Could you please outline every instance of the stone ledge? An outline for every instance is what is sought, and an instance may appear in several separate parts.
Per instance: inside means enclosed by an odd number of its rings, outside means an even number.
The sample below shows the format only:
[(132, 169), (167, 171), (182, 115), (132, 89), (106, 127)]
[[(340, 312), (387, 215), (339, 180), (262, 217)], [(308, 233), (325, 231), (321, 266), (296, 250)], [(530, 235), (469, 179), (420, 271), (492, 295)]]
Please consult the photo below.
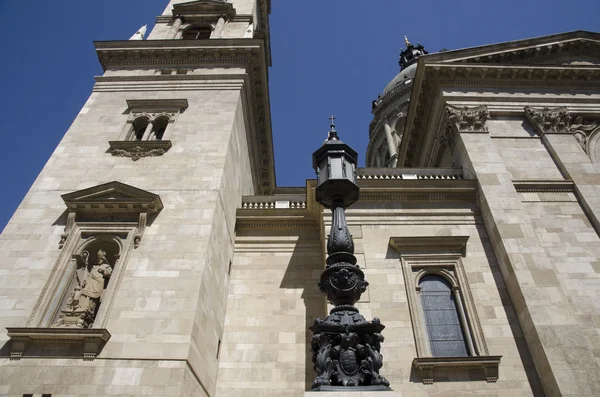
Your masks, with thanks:
[(172, 144), (170, 140), (157, 140), (155, 141), (109, 141), (110, 148), (109, 151), (113, 156), (122, 157), (129, 157), (134, 161), (136, 161), (143, 157), (152, 157), (161, 156), (168, 151)]
[(573, 181), (565, 180), (513, 180), (513, 184), (517, 192), (522, 193), (573, 193), (575, 188)]
[(16, 327), (6, 327), (11, 343), (10, 359), (17, 360), (21, 358), (28, 344), (32, 343), (41, 344), (84, 344), (83, 358), (87, 360), (92, 360), (97, 356), (101, 349), (111, 336), (107, 329), (96, 329), (92, 328), (88, 329), (66, 328), (38, 328)]
[(467, 357), (425, 357), (415, 358), (413, 361), (414, 368), (419, 370), (421, 374), (421, 379), (424, 384), (434, 384), (434, 368), (440, 368), (473, 367), (478, 367), (484, 370), (485, 377), (488, 383), (495, 383), (498, 378), (498, 369), (500, 362), (501, 356), (471, 356)]
[(389, 245), (402, 254), (416, 253), (420, 254), (427, 253), (427, 255), (446, 253), (459, 254), (464, 258), (466, 255), (466, 247), (469, 236), (421, 236), (399, 237), (390, 237)]
[(401, 397), (403, 393), (390, 390), (386, 391), (367, 391), (347, 390), (349, 388), (345, 388), (346, 390), (328, 391), (308, 391), (304, 393), (304, 397), (338, 397), (342, 396), (363, 397)]

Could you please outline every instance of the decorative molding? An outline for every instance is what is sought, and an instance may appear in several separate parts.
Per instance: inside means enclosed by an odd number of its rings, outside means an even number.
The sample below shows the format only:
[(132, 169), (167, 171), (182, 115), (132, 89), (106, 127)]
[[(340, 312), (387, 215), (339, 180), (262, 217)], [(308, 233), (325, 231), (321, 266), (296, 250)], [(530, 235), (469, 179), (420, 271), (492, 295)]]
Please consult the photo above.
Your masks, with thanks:
[(172, 142), (168, 140), (140, 141), (109, 141), (110, 148), (110, 152), (113, 156), (120, 157), (127, 157), (132, 159), (133, 162), (145, 157), (156, 157), (164, 155), (172, 146)]
[(539, 88), (563, 88), (592, 89), (600, 87), (600, 67), (564, 66), (518, 66), (495, 65), (426, 63), (418, 68), (413, 87), (404, 134), (400, 143), (399, 160), (399, 166), (418, 166), (424, 163), (432, 148), (424, 144), (431, 140), (431, 135), (438, 131), (437, 125), (439, 121), (437, 117), (442, 87), (453, 86), (467, 86), (474, 90), (479, 86), (492, 87), (516, 87), (520, 89)]
[(567, 134), (571, 133), (569, 128), (571, 124), (572, 119), (567, 108), (566, 107), (548, 108), (536, 108), (529, 106), (524, 107), (525, 115), (540, 136), (547, 134)]
[(247, 229), (295, 229), (302, 228), (318, 230), (319, 226), (317, 222), (313, 220), (303, 219), (252, 219), (248, 219), (240, 218), (238, 213), (238, 219), (236, 225), (236, 230)]
[(476, 198), (476, 193), (475, 189), (471, 190), (458, 190), (456, 191), (439, 191), (435, 192), (419, 191), (395, 192), (365, 193), (361, 192), (359, 196), (359, 200), (364, 202), (369, 201), (462, 201), (473, 202)]
[(163, 207), (162, 201), (158, 195), (146, 191), (117, 181), (114, 181), (62, 195), (62, 199), (69, 210), (77, 211), (78, 214), (97, 215), (102, 216), (108, 214), (128, 213), (138, 214), (142, 212), (156, 213), (160, 211)]
[(357, 168), (357, 180), (412, 180), (417, 179), (421, 180), (425, 179), (432, 180), (453, 180), (464, 179), (462, 169), (442, 168)]
[(437, 136), (436, 139), (442, 149), (448, 147), (453, 147), (458, 133), (489, 133), (485, 123), (490, 117), (487, 106), (483, 105), (475, 107), (457, 107), (450, 105), (446, 105), (445, 120), (446, 125)]
[(67, 222), (64, 231), (61, 235), (61, 238), (59, 242), (59, 249), (62, 249), (73, 228), (75, 224), (76, 215), (76, 211), (70, 210), (68, 213), (67, 218)]
[(466, 247), (469, 236), (412, 236), (408, 237), (391, 237), (389, 243), (391, 247), (392, 247), (402, 254), (427, 253), (427, 255), (443, 254), (445, 253), (456, 254), (460, 253), (462, 257), (466, 256)]
[(482, 368), (487, 382), (494, 383), (498, 380), (498, 369), (502, 356), (475, 356), (473, 357), (418, 357), (413, 360), (413, 367), (419, 371), (421, 375), (421, 379), (424, 384), (434, 384), (434, 372), (435, 368), (477, 367)]
[(99, 353), (111, 336), (107, 329), (92, 328), (88, 329), (72, 328), (35, 328), (13, 327), (6, 327), (11, 343), (10, 359), (17, 360), (21, 358), (29, 344), (83, 344), (83, 360), (93, 360)]
[(136, 112), (167, 112), (170, 110), (181, 111), (187, 109), (189, 105), (187, 99), (145, 99), (141, 100), (138, 99), (134, 100), (126, 100), (129, 109)]
[(182, 17), (186, 22), (195, 21), (199, 19), (216, 18), (223, 16), (227, 19), (233, 18), (236, 14), (236, 11), (232, 3), (229, 3), (223, 0), (197, 0), (174, 4), (172, 12), (173, 16)]
[[(135, 248), (139, 247), (146, 225), (147, 215), (159, 212), (163, 207), (162, 201), (158, 195), (119, 182), (115, 181), (63, 195), (63, 200), (69, 211), (66, 228), (58, 245), (62, 248), (70, 234), (77, 219), (94, 222), (95, 226), (103, 225), (109, 227), (117, 223), (125, 221), (137, 221), (138, 225), (135, 236)], [(161, 142), (165, 141), (149, 141), (146, 143)]]
[(557, 180), (513, 180), (513, 184), (517, 192), (522, 193), (573, 193), (575, 189), (574, 183), (573, 181)]
[(489, 132), (486, 126), (486, 121), (489, 120), (490, 116), (487, 106), (483, 105), (469, 108), (465, 106), (461, 108), (450, 105), (446, 105), (446, 120), (448, 128), (454, 132), (458, 132), (463, 133), (468, 132), (485, 133)]
[(593, 135), (597, 134), (600, 130), (600, 120), (589, 121), (585, 124), (582, 116), (577, 116), (574, 122), (570, 125), (569, 129), (586, 154), (590, 155), (590, 149), (589, 145), (590, 139)]
[(466, 272), (462, 263), (461, 256), (466, 256), (466, 246), (469, 236), (432, 236), (412, 237), (391, 237), (389, 245), (400, 253), (402, 268), (407, 294), (412, 323), (415, 335), (416, 348), (418, 357), (427, 357), (432, 356), (421, 304), (419, 282), (420, 278), (428, 274), (438, 274), (450, 282), (463, 329), (466, 344), (471, 357), (481, 357), (489, 354), (487, 345), (473, 296), (469, 284)]

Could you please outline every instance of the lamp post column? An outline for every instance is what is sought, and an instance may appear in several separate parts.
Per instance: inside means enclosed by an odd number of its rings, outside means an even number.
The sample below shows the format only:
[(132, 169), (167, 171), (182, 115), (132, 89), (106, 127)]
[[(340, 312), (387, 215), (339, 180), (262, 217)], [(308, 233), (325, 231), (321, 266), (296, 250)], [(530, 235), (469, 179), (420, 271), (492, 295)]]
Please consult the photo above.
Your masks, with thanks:
[(378, 373), (383, 364), (383, 358), (380, 352), (380, 346), (384, 339), (380, 332), (385, 328), (377, 318), (370, 322), (365, 320), (354, 305), (365, 291), (368, 285), (363, 273), (356, 264), (353, 240), (347, 225), (345, 210), (351, 204), (358, 200), (359, 188), (356, 181), (357, 152), (339, 140), (332, 117), (328, 140), (313, 155), (313, 165), (317, 173), (316, 200), (332, 211), (332, 227), (328, 238), (326, 267), (320, 278), (319, 288), (334, 306), (325, 320), (317, 319), (310, 328), (313, 334), (311, 345), (313, 354), (312, 359), (317, 376), (312, 385), (313, 391), (340, 390), (389, 390), (389, 382)]

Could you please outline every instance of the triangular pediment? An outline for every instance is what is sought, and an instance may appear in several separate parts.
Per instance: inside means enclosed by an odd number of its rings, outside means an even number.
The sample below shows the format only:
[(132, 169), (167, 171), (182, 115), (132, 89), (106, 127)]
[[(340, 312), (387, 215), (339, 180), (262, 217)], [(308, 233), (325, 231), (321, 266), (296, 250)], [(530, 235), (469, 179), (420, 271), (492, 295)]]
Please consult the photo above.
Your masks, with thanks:
[(235, 16), (235, 10), (232, 4), (222, 0), (197, 0), (188, 2), (175, 4), (173, 7), (173, 15), (183, 16), (190, 15), (220, 15)]
[(571, 32), (484, 46), (451, 51), (447, 51), (423, 56), (425, 64), (438, 63), (477, 64), (510, 65), (579, 66), (600, 66), (600, 33), (584, 31)]
[(120, 207), (132, 210), (138, 209), (142, 211), (155, 212), (159, 211), (163, 206), (159, 196), (153, 193), (123, 183), (114, 181), (85, 189), (62, 195), (63, 200), (69, 209), (74, 210), (96, 208), (111, 208)]

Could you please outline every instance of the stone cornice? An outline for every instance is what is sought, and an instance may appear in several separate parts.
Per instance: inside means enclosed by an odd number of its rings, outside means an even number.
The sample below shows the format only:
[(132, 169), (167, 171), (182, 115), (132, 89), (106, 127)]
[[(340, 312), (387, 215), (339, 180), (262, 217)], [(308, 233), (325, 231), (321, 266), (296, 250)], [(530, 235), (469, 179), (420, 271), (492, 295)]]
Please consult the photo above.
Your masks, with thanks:
[(71, 328), (38, 328), (16, 327), (7, 327), (8, 335), (11, 341), (11, 348), (10, 355), (11, 359), (20, 359), (23, 355), (26, 349), (29, 344), (83, 344), (83, 358), (87, 360), (93, 360), (99, 353), (104, 344), (110, 339), (111, 335), (106, 329), (101, 329), (91, 328), (87, 329)]
[(304, 217), (293, 218), (291, 217), (283, 217), (279, 218), (273, 217), (241, 217), (238, 212), (238, 217), (236, 225), (236, 230), (249, 229), (302, 229), (300, 228), (318, 229), (318, 223), (314, 220)]
[(177, 65), (202, 66), (207, 65), (242, 65), (258, 67), (262, 64), (261, 59), (265, 58), (264, 40), (244, 38), (240, 39), (183, 40), (148, 40), (138, 41), (134, 40), (120, 41), (100, 41), (94, 42), (100, 62), (105, 70), (110, 69), (130, 68), (138, 66), (151, 67), (157, 67)]
[(493, 65), (425, 64), (422, 57), (419, 62), (411, 96), (407, 119), (400, 147), (398, 166), (428, 166), (427, 162), (430, 151), (423, 143), (432, 140), (431, 134), (438, 129), (434, 124), (440, 123), (440, 106), (444, 105), (441, 95), (441, 88), (447, 86), (468, 86), (471, 90), (474, 86), (497, 87), (518, 87), (524, 89), (533, 87), (561, 89), (565, 88), (587, 90), (600, 87), (600, 67), (578, 66), (517, 66)]
[[(265, 43), (259, 39), (212, 39), (199, 41), (193, 40), (177, 40), (113, 41), (95, 42), (97, 53), (104, 69), (155, 68), (178, 65), (190, 67), (216, 65), (220, 66), (231, 65), (245, 67), (249, 81), (247, 89), (248, 97), (248, 111), (251, 121), (249, 141), (258, 147), (255, 151), (251, 149), (253, 166), (258, 180), (258, 188), (261, 193), (267, 194), (275, 188), (275, 176), (268, 83), (268, 71), (265, 62)], [(148, 81), (153, 80), (148, 75)]]
[(513, 180), (513, 184), (517, 192), (522, 193), (573, 193), (575, 188), (573, 181), (563, 180)]
[(133, 100), (131, 99), (126, 101), (129, 109), (133, 110), (144, 111), (151, 111), (155, 110), (166, 111), (169, 109), (173, 109), (179, 111), (186, 109), (188, 107), (188, 103), (187, 99), (153, 99)]
[(540, 60), (550, 60), (555, 62), (566, 55), (577, 55), (579, 51), (593, 54), (597, 60), (599, 52), (597, 46), (600, 42), (600, 33), (579, 30), (575, 31), (496, 44), (429, 54), (422, 57), (426, 63), (435, 63), (439, 62), (450, 63), (534, 63), (539, 64)]
[(158, 195), (115, 181), (85, 189), (62, 195), (62, 198), (69, 211), (76, 211), (82, 214), (98, 214), (102, 212), (110, 213), (119, 212), (125, 212), (132, 213), (137, 215), (143, 212), (152, 213), (159, 212), (163, 207), (162, 201)]
[(433, 384), (435, 379), (435, 368), (445, 368), (449, 369), (459, 367), (478, 367), (483, 369), (485, 378), (488, 383), (496, 383), (499, 375), (499, 366), (502, 356), (470, 356), (468, 357), (418, 357), (413, 360), (413, 365), (415, 369), (419, 371), (421, 375), (421, 379), (424, 384)]
[(190, 1), (182, 3), (177, 3), (173, 5), (173, 15), (185, 18), (193, 18), (198, 16), (203, 17), (208, 17), (213, 16), (218, 17), (223, 15), (228, 19), (236, 15), (236, 11), (232, 4), (225, 1), (217, 0), (201, 0), (197, 1)]
[(420, 236), (398, 237), (391, 237), (389, 242), (390, 246), (402, 254), (424, 254), (428, 255), (435, 254), (450, 254), (466, 256), (466, 247), (469, 236), (465, 236)]

